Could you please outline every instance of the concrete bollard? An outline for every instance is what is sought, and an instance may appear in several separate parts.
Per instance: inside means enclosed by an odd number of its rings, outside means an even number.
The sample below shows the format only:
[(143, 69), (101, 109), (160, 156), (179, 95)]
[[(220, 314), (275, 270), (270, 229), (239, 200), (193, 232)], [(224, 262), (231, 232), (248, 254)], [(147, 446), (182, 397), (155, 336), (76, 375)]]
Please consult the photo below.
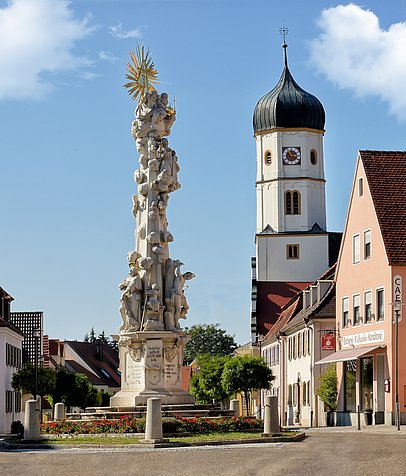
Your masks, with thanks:
[(275, 396), (268, 396), (265, 398), (264, 419), (264, 435), (272, 435), (280, 433), (280, 428), (278, 414), (278, 398)]
[(152, 397), (147, 400), (147, 414), (146, 419), (145, 438), (145, 442), (149, 442), (154, 443), (163, 441), (162, 419), (161, 410), (161, 399), (157, 397)]
[(230, 402), (230, 411), (234, 411), (234, 414), (237, 418), (240, 414), (240, 407), (239, 400), (237, 399), (232, 399)]
[(66, 418), (65, 405), (62, 403), (56, 403), (54, 409), (54, 420), (59, 420), (64, 419)]
[(40, 440), (40, 429), (39, 414), (38, 401), (33, 399), (26, 401), (25, 406), (24, 429), (24, 440), (31, 441), (36, 441)]

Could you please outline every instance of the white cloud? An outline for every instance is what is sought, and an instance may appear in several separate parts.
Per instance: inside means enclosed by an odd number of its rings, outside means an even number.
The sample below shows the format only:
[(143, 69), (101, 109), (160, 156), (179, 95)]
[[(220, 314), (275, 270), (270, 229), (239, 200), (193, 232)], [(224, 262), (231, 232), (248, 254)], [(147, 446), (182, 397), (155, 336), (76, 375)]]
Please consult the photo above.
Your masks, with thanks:
[(405, 52), (406, 38), (406, 23), (402, 22), (393, 24), (386, 30), (381, 28), (377, 16), (371, 11), (352, 4), (327, 9), (322, 12), (318, 22), (321, 32), (318, 38), (311, 42), (311, 60), (315, 67), (331, 81), (335, 83), (341, 88), (353, 91), (358, 97), (375, 96), (386, 102), (389, 106), (389, 110), (400, 120), (406, 121), (406, 95), (404, 89), (406, 82), (406, 56)]
[(87, 59), (76, 55), (74, 49), (77, 41), (85, 38), (91, 33), (92, 29), (89, 25), (89, 17), (80, 20), (75, 19), (72, 11), (66, 1), (60, 0), (12, 0), (0, 9), (0, 99), (31, 98), (35, 99), (43, 96), (53, 88), (50, 77), (55, 77), (55, 73), (79, 71), (85, 77), (82, 69), (92, 65)]
[(98, 54), (100, 60), (107, 61), (113, 63), (114, 63), (120, 60), (120, 58), (116, 56), (112, 53), (108, 51), (101, 50)]
[(124, 30), (121, 22), (120, 22), (115, 25), (109, 27), (109, 32), (114, 38), (119, 39), (137, 38), (141, 38), (142, 36), (142, 32), (141, 28), (137, 28), (132, 30)]

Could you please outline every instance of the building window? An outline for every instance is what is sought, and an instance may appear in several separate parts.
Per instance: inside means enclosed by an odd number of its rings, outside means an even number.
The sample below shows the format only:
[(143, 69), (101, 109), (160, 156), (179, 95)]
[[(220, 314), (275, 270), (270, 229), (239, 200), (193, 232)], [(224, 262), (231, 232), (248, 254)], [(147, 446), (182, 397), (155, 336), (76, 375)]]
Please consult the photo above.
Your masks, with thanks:
[(354, 264), (359, 263), (360, 259), (360, 238), (359, 234), (353, 236), (353, 262)]
[(285, 194), (285, 214), (288, 215), (300, 215), (301, 213), (301, 197), (300, 192), (296, 191), (286, 191)]
[(365, 304), (364, 311), (365, 309), (364, 316), (364, 323), (368, 323), (372, 321), (372, 291), (368, 291), (364, 293), (364, 306)]
[(356, 410), (356, 360), (353, 360), (344, 362), (344, 374), (345, 396), (345, 401), (344, 403), (346, 411), (350, 411), (355, 412)]
[(288, 359), (291, 360), (292, 358), (292, 339), (293, 338), (289, 337), (288, 342)]
[(292, 385), (288, 385), (288, 405), (292, 405), (293, 399)]
[(311, 395), (310, 392), (310, 379), (307, 383), (307, 405), (311, 405), (310, 396)]
[(310, 161), (312, 165), (316, 165), (317, 163), (317, 151), (314, 149), (313, 148), (310, 152)]
[(371, 232), (372, 231), (368, 230), (364, 232), (364, 259), (368, 259), (371, 258)]
[(353, 298), (353, 325), (357, 325), (360, 324), (361, 317), (360, 314), (360, 295), (354, 295)]
[(6, 390), (5, 393), (6, 393), (5, 398), (5, 412), (7, 413), (11, 413), (13, 409), (13, 391), (9, 390)]
[(302, 335), (300, 332), (297, 336), (298, 342), (298, 358), (301, 358), (302, 354)]
[(349, 325), (349, 301), (348, 297), (344, 297), (342, 300), (342, 326), (344, 327), (348, 327)]
[(363, 177), (360, 177), (358, 181), (358, 196), (361, 197), (363, 196), (364, 192), (363, 181)]
[(297, 353), (296, 340), (296, 336), (293, 336), (292, 340), (293, 352), (293, 359), (296, 359), (297, 357)]
[(15, 411), (16, 413), (20, 413), (21, 411), (21, 398), (22, 400), (21, 393), (16, 391), (14, 392), (15, 402)]
[(307, 398), (307, 382), (303, 382), (302, 397), (302, 402), (303, 406), (305, 406), (307, 402), (306, 400)]
[(279, 359), (279, 344), (277, 344), (276, 349), (276, 365), (279, 365), (280, 360)]
[(288, 244), (286, 247), (286, 258), (289, 259), (299, 259), (299, 244)]
[(271, 151), (266, 151), (265, 154), (264, 159), (265, 157), (265, 164), (267, 165), (271, 165), (272, 163), (272, 155)]
[(307, 350), (309, 356), (310, 354), (310, 329), (308, 329), (307, 332)]
[(384, 320), (385, 307), (384, 302), (384, 289), (379, 289), (377, 290), (376, 303), (377, 319), (378, 321), (383, 320)]

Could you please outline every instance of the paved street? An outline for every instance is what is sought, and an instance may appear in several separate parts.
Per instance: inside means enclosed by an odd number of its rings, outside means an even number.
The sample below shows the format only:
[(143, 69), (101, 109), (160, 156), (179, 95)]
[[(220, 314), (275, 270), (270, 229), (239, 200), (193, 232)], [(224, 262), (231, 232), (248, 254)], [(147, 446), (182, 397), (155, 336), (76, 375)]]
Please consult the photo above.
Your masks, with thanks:
[(139, 449), (77, 449), (12, 452), (0, 451), (0, 472), (2, 476), (18, 474), (22, 476), (74, 475), (97, 476), (114, 474), (125, 475), (235, 475), (278, 475), (345, 475), (389, 475), (394, 476), (406, 474), (406, 432), (396, 433), (393, 429), (383, 432), (324, 430), (309, 430), (307, 439), (300, 443), (280, 444), (244, 445), (232, 447), (206, 447), (182, 449), (157, 449), (153, 450)]

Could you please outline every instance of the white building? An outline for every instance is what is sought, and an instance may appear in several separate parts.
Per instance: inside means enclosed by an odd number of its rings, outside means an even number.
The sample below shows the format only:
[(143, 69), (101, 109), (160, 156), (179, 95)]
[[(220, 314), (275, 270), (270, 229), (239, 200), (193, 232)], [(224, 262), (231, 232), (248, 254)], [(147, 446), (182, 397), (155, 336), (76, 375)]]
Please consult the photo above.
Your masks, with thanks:
[(337, 235), (326, 232), (325, 182), (323, 141), (324, 137), (325, 113), (322, 104), (316, 97), (302, 89), (294, 80), (287, 66), (287, 44), (283, 44), (285, 65), (279, 82), (273, 89), (259, 100), (255, 108), (253, 122), (256, 145), (257, 171), (256, 186), (257, 202), (256, 257), (253, 261), (253, 292), (251, 314), (251, 330), (252, 342), (256, 341), (258, 335), (265, 335), (278, 318), (282, 307), (298, 292), (320, 277), (336, 260), (338, 254)]
[(0, 350), (1, 354), (0, 363), (0, 434), (6, 434), (10, 433), (12, 422), (19, 420), (23, 423), (23, 411), (21, 398), (21, 394), (15, 391), (11, 386), (11, 381), (14, 374), (21, 366), (22, 360), (22, 343), (24, 339), (23, 333), (9, 321), (10, 315), (10, 305), (13, 299), (4, 289), (0, 288), (0, 298), (1, 302), (0, 313)]

